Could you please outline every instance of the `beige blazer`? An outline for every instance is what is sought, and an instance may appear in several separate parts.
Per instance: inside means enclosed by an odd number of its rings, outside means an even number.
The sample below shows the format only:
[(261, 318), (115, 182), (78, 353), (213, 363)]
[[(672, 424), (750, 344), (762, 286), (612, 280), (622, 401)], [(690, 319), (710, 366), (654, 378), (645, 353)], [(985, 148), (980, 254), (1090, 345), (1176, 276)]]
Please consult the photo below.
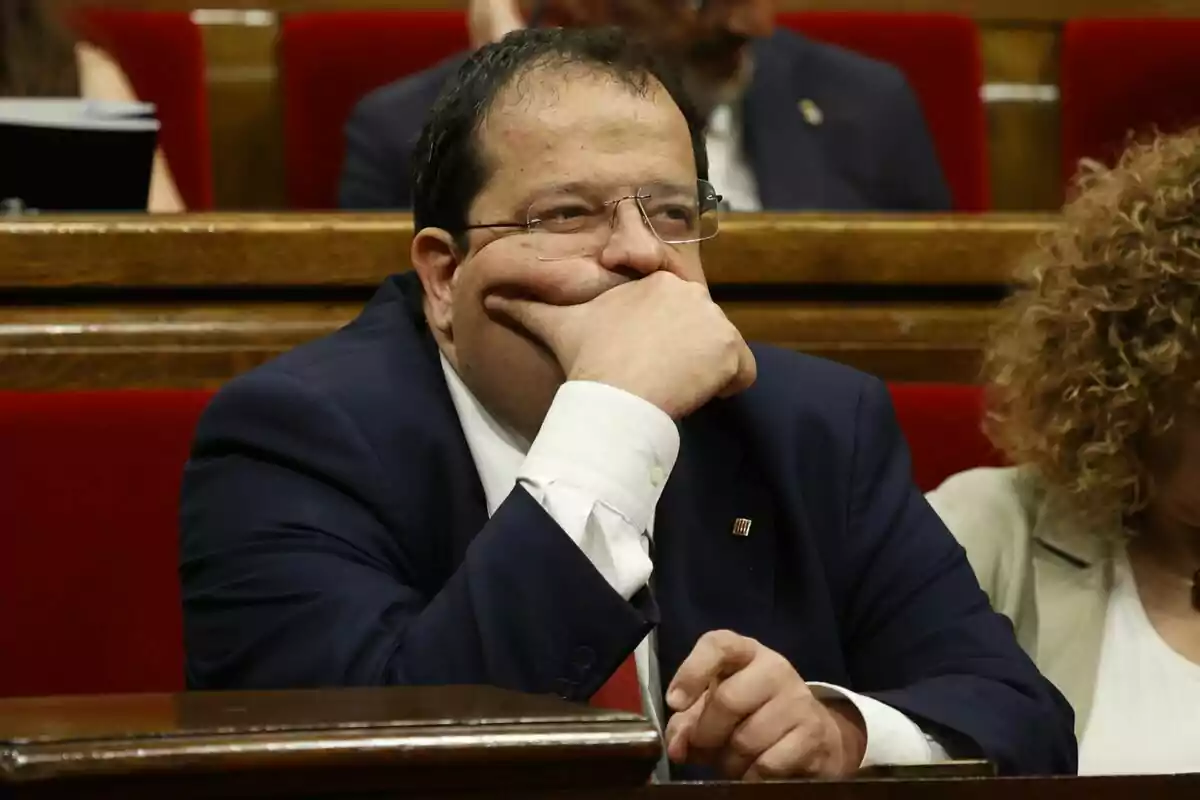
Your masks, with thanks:
[(1076, 711), (1076, 736), (1082, 736), (1090, 713), (1110, 592), (1118, 537), (1080, 528), (1043, 490), (1029, 471), (1015, 468), (979, 468), (953, 476), (926, 497), (967, 552), (968, 558), (994, 608), (1012, 620), (1020, 643), (1046, 677), (1058, 687)]

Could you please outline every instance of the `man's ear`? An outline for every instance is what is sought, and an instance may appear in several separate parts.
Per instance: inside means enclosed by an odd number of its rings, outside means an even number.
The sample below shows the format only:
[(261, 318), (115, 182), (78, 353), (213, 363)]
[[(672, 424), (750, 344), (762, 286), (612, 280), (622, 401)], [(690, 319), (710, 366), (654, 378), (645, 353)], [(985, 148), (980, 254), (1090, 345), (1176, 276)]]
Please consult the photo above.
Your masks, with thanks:
[(425, 309), (429, 325), (448, 338), (452, 337), (454, 277), (462, 257), (452, 235), (443, 229), (425, 228), (415, 234), (411, 249), (411, 262), (422, 283), (425, 295)]

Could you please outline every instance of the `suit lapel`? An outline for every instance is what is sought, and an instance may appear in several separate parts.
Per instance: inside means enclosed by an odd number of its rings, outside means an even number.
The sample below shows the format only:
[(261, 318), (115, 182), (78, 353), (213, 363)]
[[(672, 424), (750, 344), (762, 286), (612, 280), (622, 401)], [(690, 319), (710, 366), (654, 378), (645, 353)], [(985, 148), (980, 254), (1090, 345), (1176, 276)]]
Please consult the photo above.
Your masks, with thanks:
[(445, 440), (432, 456), (427, 476), (442, 475), (442, 480), (431, 480), (427, 487), (428, 502), (441, 510), (438, 516), (449, 532), (449, 541), (440, 558), (444, 571), (437, 585), (443, 585), (461, 564), (472, 541), (488, 522), (486, 498), (478, 471), (466, 439), (443, 373), (437, 344), (425, 321), (421, 286), (415, 272), (410, 272), (395, 279), (407, 311), (421, 340), (420, 347), (425, 357), (421, 366), (437, 400), (431, 407), (421, 407), (422, 424), (431, 430), (447, 432)]
[[(663, 621), (657, 633), (661, 679), (666, 685), (700, 636), (711, 630), (729, 629), (762, 641), (769, 641), (774, 594), (775, 517), (765, 482), (759, 479), (732, 428), (723, 403), (713, 403), (682, 422), (680, 454), (657, 509), (654, 535), (655, 547), (654, 586)], [(749, 528), (743, 536), (734, 533), (735, 520), (749, 520)]]
[(754, 48), (755, 70), (743, 102), (743, 138), (745, 153), (756, 178), (762, 207), (771, 210), (790, 210), (820, 207), (828, 192), (824, 184), (829, 173), (828, 166), (822, 163), (822, 151), (814, 130), (799, 111), (798, 102), (807, 96), (802, 73), (770, 39), (756, 41)]
[(1035, 659), (1044, 675), (1059, 688), (1076, 711), (1076, 734), (1082, 736), (1091, 710), (1109, 598), (1113, 580), (1113, 548), (1096, 533), (1080, 530), (1071, 520), (1069, 513), (1056, 508), (1054, 501), (1046, 500), (1039, 510), (1033, 531), (1033, 563), (1038, 624)]

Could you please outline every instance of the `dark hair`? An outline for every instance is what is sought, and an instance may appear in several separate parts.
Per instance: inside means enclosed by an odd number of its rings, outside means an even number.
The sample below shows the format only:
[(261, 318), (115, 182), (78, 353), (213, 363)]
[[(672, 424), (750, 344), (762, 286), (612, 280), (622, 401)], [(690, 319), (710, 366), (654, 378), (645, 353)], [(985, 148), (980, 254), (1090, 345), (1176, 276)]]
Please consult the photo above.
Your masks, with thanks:
[(708, 178), (702, 118), (685, 95), (680, 74), (643, 45), (617, 28), (565, 29), (543, 28), (516, 31), (474, 52), (443, 89), (418, 140), (413, 159), (413, 209), (415, 228), (439, 227), (459, 236), (466, 226), (468, 209), (489, 178), (489, 166), (484, 162), (477, 133), (496, 97), (515, 79), (528, 71), (580, 64), (618, 79), (633, 92), (644, 93), (652, 89), (655, 81), (663, 86), (682, 112), (688, 124), (698, 177)]
[(52, 18), (41, 0), (0, 0), (0, 96), (31, 97), (45, 96), (70, 97), (79, 95), (79, 76), (73, 39)]

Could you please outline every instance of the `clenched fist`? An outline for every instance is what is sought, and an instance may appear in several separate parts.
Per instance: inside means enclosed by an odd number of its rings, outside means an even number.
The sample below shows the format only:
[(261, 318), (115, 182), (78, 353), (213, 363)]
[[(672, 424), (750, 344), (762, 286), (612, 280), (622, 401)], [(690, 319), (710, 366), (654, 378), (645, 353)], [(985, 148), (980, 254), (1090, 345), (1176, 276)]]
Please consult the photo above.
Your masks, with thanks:
[(704, 634), (674, 676), (666, 696), (667, 706), (675, 712), (666, 728), (667, 754), (673, 761), (709, 764), (717, 768), (725, 778), (756, 781), (804, 776), (840, 778), (853, 774), (861, 765), (866, 745), (865, 725), (851, 702), (818, 700), (786, 658), (751, 639), (726, 630)]

